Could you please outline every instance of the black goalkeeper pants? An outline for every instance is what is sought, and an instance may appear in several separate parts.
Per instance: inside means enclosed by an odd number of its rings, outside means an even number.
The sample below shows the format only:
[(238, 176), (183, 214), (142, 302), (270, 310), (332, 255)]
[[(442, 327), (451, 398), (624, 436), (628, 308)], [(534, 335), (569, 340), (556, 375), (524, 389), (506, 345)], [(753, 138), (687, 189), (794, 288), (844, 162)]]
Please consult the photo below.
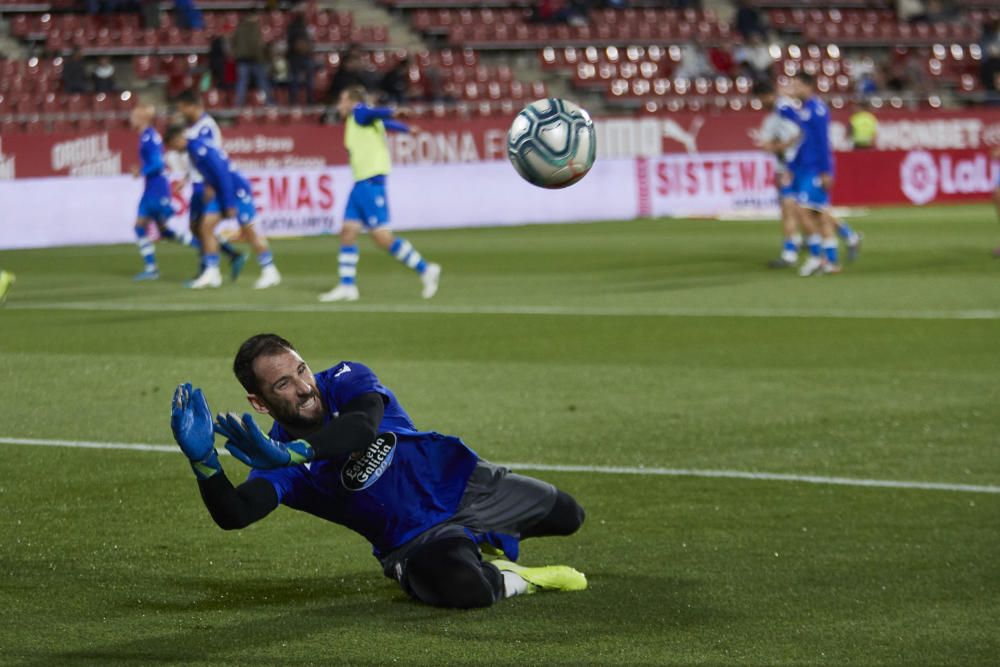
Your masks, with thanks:
[[(396, 575), (403, 589), (414, 599), (433, 606), (457, 608), (487, 607), (504, 597), (503, 575), (493, 564), (483, 561), (477, 544), (469, 537), (453, 533), (420, 544), (408, 551), (405, 557), (399, 560)], [(543, 518), (519, 532), (521, 539), (545, 536), (570, 535), (578, 530), (584, 519), (584, 510), (569, 494), (558, 490), (553, 507)]]

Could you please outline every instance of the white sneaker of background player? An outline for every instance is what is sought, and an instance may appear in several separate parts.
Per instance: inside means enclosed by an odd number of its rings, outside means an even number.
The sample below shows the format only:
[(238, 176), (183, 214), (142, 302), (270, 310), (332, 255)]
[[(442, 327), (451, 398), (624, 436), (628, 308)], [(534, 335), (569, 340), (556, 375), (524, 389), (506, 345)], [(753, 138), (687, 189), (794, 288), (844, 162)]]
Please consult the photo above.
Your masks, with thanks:
[(319, 296), (320, 302), (351, 301), (355, 301), (359, 299), (359, 291), (357, 285), (345, 285), (341, 284), (333, 289)]
[(422, 297), (425, 299), (430, 299), (437, 293), (441, 271), (441, 266), (435, 263), (427, 264), (426, 270), (421, 275), (421, 279), (423, 283)]
[(205, 268), (202, 273), (187, 286), (192, 289), (217, 288), (222, 286), (222, 278), (220, 270), (218, 267)]
[(800, 277), (808, 277), (813, 275), (819, 271), (822, 267), (823, 263), (822, 259), (814, 256), (809, 256), (800, 268), (799, 273)]
[(276, 267), (272, 264), (261, 268), (261, 275), (254, 284), (254, 289), (265, 289), (279, 285), (281, 281), (281, 276)]

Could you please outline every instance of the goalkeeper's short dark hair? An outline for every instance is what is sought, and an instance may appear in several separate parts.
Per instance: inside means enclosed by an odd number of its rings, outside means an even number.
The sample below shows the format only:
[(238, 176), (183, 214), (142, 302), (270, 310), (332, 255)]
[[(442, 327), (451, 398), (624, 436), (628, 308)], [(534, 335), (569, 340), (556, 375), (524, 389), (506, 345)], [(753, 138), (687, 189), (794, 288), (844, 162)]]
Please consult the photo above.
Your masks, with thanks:
[(287, 340), (273, 333), (263, 333), (252, 336), (241, 345), (234, 360), (233, 371), (240, 384), (250, 393), (257, 393), (259, 389), (258, 380), (253, 369), (254, 360), (262, 356), (272, 356), (287, 351), (296, 351), (293, 345)]

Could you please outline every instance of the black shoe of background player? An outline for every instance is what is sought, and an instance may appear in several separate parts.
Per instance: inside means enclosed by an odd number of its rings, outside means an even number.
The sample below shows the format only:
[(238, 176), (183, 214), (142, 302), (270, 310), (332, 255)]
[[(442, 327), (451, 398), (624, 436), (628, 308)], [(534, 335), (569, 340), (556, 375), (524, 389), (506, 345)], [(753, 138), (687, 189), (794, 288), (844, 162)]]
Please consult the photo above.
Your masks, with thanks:
[(795, 262), (790, 262), (782, 258), (771, 259), (767, 264), (769, 268), (774, 269), (779, 269), (790, 268), (795, 266)]

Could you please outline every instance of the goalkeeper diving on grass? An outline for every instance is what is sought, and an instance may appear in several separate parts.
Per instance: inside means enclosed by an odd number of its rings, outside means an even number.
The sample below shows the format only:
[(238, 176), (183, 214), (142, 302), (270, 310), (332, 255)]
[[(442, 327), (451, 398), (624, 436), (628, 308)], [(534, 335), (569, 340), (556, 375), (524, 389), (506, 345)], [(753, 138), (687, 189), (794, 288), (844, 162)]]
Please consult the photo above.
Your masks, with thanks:
[[(409, 596), (428, 605), (459, 608), (486, 607), (506, 597), (546, 590), (584, 590), (588, 584), (583, 574), (568, 566), (527, 567), (517, 564), (521, 540), (534, 537), (571, 535), (584, 523), (584, 509), (568, 494), (550, 484), (484, 461), (458, 438), (418, 429), (397, 399), (364, 364), (346, 360), (314, 375), (290, 342), (274, 334), (258, 334), (242, 343), (232, 367), (254, 410), (275, 419), (269, 434), (262, 433), (251, 415), (219, 414), (214, 421), (202, 391), (189, 384), (178, 385), (172, 404), (171, 426), (176, 441), (192, 465), (204, 504), (215, 522), (225, 530), (240, 529), (267, 516), (280, 504), (350, 528), (369, 540), (386, 576), (396, 580)], [(253, 469), (245, 481), (235, 487), (224, 473), (214, 446), (214, 434), (222, 435), (230, 454)]]

